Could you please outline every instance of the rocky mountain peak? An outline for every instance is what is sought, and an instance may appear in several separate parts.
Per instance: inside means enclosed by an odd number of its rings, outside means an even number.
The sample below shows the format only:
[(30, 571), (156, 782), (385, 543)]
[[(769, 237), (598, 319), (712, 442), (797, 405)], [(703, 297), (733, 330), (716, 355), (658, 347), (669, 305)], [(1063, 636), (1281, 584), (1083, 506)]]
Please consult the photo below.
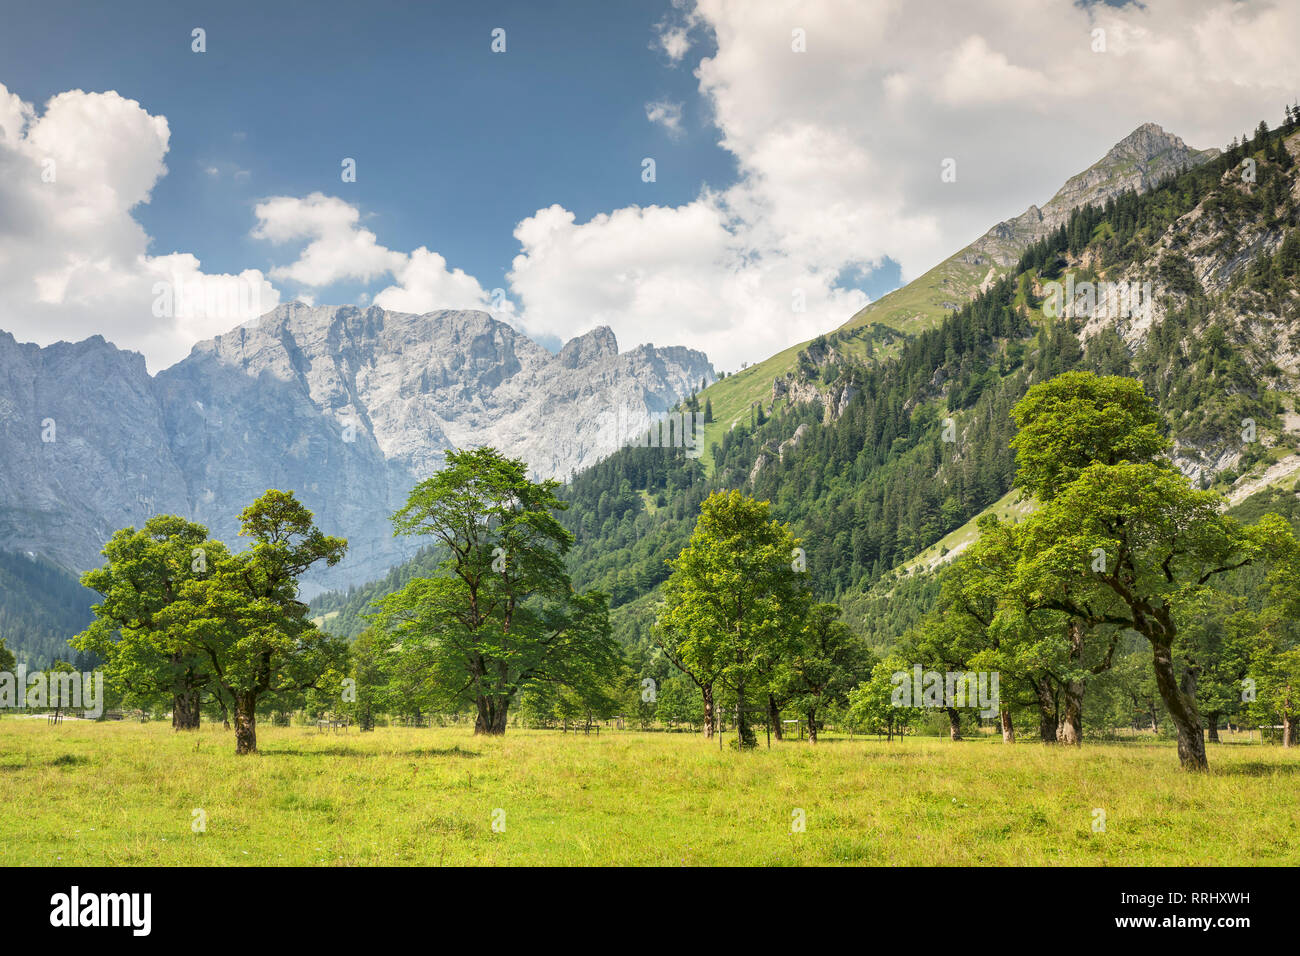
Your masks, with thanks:
[[(0, 514), (0, 549), (34, 551), (78, 572), (99, 564), (99, 550), (112, 531), (160, 512), (186, 515), (237, 547), (237, 513), (268, 487), (294, 491), (315, 512), (321, 527), (351, 541), (346, 561), (308, 589), (368, 581), (408, 555), (414, 544), (393, 537), (388, 519), (415, 483), (442, 467), (446, 449), (493, 445), (545, 477), (565, 477), (615, 450), (621, 435), (608, 420), (641, 429), (715, 374), (705, 355), (689, 348), (642, 346), (620, 355), (613, 331), (602, 326), (570, 341), (558, 356), (482, 310), (441, 310), (420, 315), (354, 306), (313, 306), (294, 302), (195, 346), (187, 358), (151, 378), (139, 353), (120, 350), (100, 337), (41, 348), (0, 333)], [(42, 421), (57, 422), (57, 441), (41, 441)]]
[(598, 326), (590, 331), (567, 342), (558, 354), (558, 360), (565, 368), (574, 368), (610, 356), (618, 354), (618, 346), (614, 332), (607, 326)]
[(1142, 124), (1110, 148), (1101, 159), (1068, 180), (1054, 196), (1040, 207), (1032, 205), (1021, 215), (996, 225), (958, 256), (975, 264), (995, 263), (1003, 268), (1012, 265), (1026, 247), (1067, 222), (1072, 210), (1089, 204), (1100, 205), (1128, 190), (1144, 191), (1184, 168), (1196, 166), (1219, 155), (1219, 149), (1198, 150), (1187, 146), (1183, 140), (1152, 121)]

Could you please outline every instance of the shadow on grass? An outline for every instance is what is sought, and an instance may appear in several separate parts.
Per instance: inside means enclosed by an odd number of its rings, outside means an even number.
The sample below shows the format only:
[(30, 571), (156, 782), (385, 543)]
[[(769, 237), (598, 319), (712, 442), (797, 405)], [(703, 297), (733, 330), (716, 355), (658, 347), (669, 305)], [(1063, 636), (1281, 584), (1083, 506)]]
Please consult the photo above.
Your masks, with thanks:
[[(70, 767), (84, 765), (91, 763), (89, 758), (85, 756), (72, 754), (61, 754), (48, 761), (48, 766), (59, 767)], [(43, 765), (42, 762), (27, 761), (20, 763), (5, 762), (0, 764), (0, 772), (13, 772), (31, 769)]]
[(1216, 766), (1211, 762), (1211, 770), (1220, 774), (1259, 777), (1278, 775), (1300, 775), (1300, 763), (1279, 763), (1248, 762), (1227, 766)]
[(365, 757), (453, 757), (476, 758), (482, 756), (479, 752), (462, 749), (458, 746), (447, 748), (429, 748), (396, 751), (356, 749), (336, 746), (312, 750), (290, 749), (266, 749), (257, 751), (260, 755), (269, 757), (280, 756), (312, 757), (320, 756)]

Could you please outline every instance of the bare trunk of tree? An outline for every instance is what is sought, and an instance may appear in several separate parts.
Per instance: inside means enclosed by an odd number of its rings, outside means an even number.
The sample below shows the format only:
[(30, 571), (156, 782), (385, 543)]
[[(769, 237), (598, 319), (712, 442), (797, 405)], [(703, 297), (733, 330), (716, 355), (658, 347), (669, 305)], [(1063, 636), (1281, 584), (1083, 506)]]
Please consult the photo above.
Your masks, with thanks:
[(484, 735), (499, 736), (505, 734), (509, 700), (507, 696), (480, 694), (476, 700), (476, 717), (474, 735)]
[[(1057, 727), (1057, 741), (1065, 744), (1080, 745), (1082, 737), (1082, 711), (1085, 682), (1081, 679), (1073, 679), (1063, 683), (1061, 694), (1064, 699), (1064, 713), (1059, 716)], [(1079, 621), (1071, 619), (1067, 627), (1067, 638), (1069, 649), (1069, 662), (1074, 669), (1082, 665), (1085, 629)]]
[(1082, 708), (1084, 689), (1084, 681), (1069, 681), (1063, 688), (1065, 708), (1057, 727), (1057, 739), (1060, 743), (1080, 745), (1082, 737)]
[(1157, 686), (1177, 731), (1179, 761), (1184, 769), (1194, 771), (1203, 771), (1208, 769), (1202, 725), (1195, 704), (1193, 677), (1193, 694), (1187, 694), (1180, 688), (1174, 670), (1171, 651), (1169, 646), (1153, 642), (1153, 663)]
[(712, 682), (700, 686), (703, 701), (704, 719), (704, 734), (706, 739), (712, 739), (716, 730)]
[(962, 736), (960, 726), (960, 712), (955, 708), (950, 707), (946, 709), (950, 723), (950, 739), (954, 741), (962, 740)]
[(1009, 707), (1003, 704), (1000, 711), (1000, 718), (1003, 743), (1014, 743), (1015, 739), (1015, 732)]
[(1208, 738), (1209, 742), (1221, 743), (1218, 730), (1219, 712), (1215, 711), (1207, 715)]
[(1031, 680), (1039, 710), (1039, 729), (1041, 742), (1055, 744), (1057, 740), (1057, 729), (1056, 702), (1048, 680), (1044, 678)]
[(737, 685), (737, 705), (736, 710), (737, 744), (738, 748), (754, 747), (757, 743), (754, 733), (748, 722), (745, 712), (744, 701), (745, 683), (742, 679)]
[(256, 695), (252, 693), (241, 693), (235, 695), (235, 713), (234, 726), (236, 738), (236, 751), (238, 755), (255, 753), (257, 749), (256, 734)]
[(1288, 683), (1285, 691), (1283, 703), (1283, 747), (1288, 748), (1297, 745), (1297, 724), (1300, 720), (1297, 716), (1292, 715), (1292, 703), (1291, 688)]
[(227, 730), (231, 729), (230, 713), (225, 701), (221, 694), (217, 692), (216, 698), (222, 713), (223, 729)]
[(783, 740), (782, 729), (780, 719), (780, 712), (777, 708), (773, 695), (768, 694), (768, 713), (773, 735), (778, 740)]
[(812, 708), (807, 711), (807, 715), (810, 743), (817, 744), (817, 732), (816, 709)]
[(198, 690), (189, 689), (173, 695), (173, 730), (197, 730), (200, 726), (200, 710), (201, 694)]

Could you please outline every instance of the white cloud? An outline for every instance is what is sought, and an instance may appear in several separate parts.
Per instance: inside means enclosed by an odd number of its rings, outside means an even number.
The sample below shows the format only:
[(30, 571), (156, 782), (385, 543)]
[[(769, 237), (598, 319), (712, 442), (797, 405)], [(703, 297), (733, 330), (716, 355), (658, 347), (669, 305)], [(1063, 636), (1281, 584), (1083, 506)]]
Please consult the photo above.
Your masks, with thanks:
[(385, 309), (421, 314), (439, 309), (481, 309), (493, 311), (499, 318), (506, 319), (508, 310), (500, 307), (494, 308), (489, 304), (489, 297), (476, 280), (460, 269), (449, 269), (444, 256), (421, 247), (413, 251), (395, 272), (397, 284), (387, 287), (375, 296), (374, 305)]
[(275, 197), (258, 204), (253, 211), (259, 223), (252, 231), (252, 236), (280, 244), (304, 239), (311, 240), (293, 264), (273, 268), (270, 273), (273, 278), (321, 288), (345, 280), (369, 281), (402, 268), (406, 256), (379, 245), (373, 231), (357, 227), (361, 215), (355, 207), (338, 198), (315, 192), (305, 198)]
[(658, 26), (651, 47), (662, 52), (674, 63), (680, 63), (692, 47), (688, 28), (681, 25), (663, 23)]
[(962, 42), (948, 62), (938, 87), (946, 104), (959, 107), (980, 104), (991, 104), (1023, 99), (1028, 94), (1036, 96), (1048, 90), (1051, 81), (1037, 71), (1012, 64), (1003, 52), (992, 50), (983, 36), (973, 35)]
[[(865, 299), (844, 277), (870, 271), (887, 257), (899, 263), (906, 282), (999, 222), (1049, 198), (1058, 186), (1143, 122), (1155, 121), (1195, 146), (1221, 145), (1265, 119), (1274, 124), (1300, 85), (1294, 38), (1300, 35), (1300, 5), (1266, 0), (1154, 0), (1118, 7), (1035, 0), (998, 0), (966, 6), (931, 0), (677, 0), (651, 41), (671, 66), (692, 61), (702, 110), (739, 169), (735, 183), (675, 206), (655, 202), (655, 185), (645, 184), (646, 203), (600, 213), (583, 222), (554, 204), (521, 219), (513, 233), (521, 246), (507, 277), (520, 312), (428, 247), (408, 252), (385, 247), (354, 205), (322, 194), (270, 197), (257, 206), (254, 234), (294, 259), (269, 271), (301, 298), (326, 301), (336, 282), (387, 283), (372, 299), (382, 307), (419, 312), (446, 307), (484, 307), (532, 331), (564, 339), (602, 323), (613, 327), (625, 349), (645, 341), (701, 347), (724, 369), (755, 360), (842, 323)], [(0, 87), (0, 326), (36, 340), (97, 332), (146, 352), (155, 367), (180, 356), (192, 340), (224, 329), (208, 309), (159, 321), (149, 316), (150, 291), (159, 278), (207, 292), (238, 279), (268, 307), (280, 296), (258, 269), (227, 277), (206, 277), (192, 255), (149, 256), (149, 238), (131, 215), (165, 171), (168, 123), (114, 93), (65, 92), (37, 111)], [(646, 103), (647, 120), (680, 134), (685, 104), (665, 99)], [(940, 163), (957, 160), (957, 182), (941, 182)], [(46, 159), (55, 161), (56, 183), (40, 181)], [(791, 50), (794, 29), (806, 35), (806, 53)], [(1104, 31), (1105, 52), (1095, 52), (1097, 30)]]
[[(361, 211), (344, 200), (315, 192), (303, 198), (277, 195), (258, 204), (253, 211), (258, 221), (250, 235), (280, 245), (307, 240), (307, 244), (293, 264), (272, 268), (271, 277), (320, 290), (343, 281), (369, 282), (388, 275), (397, 280), (374, 296), (374, 305), (390, 310), (420, 313), (446, 308), (469, 309), (491, 309), (504, 319), (512, 313), (508, 302), (493, 301), (477, 280), (460, 269), (450, 269), (444, 256), (420, 246), (409, 255), (380, 245), (374, 232), (359, 226)], [(303, 293), (298, 298), (316, 300), (313, 294)]]
[[(709, 34), (717, 50), (696, 63), (699, 93), (741, 175), (733, 186), (678, 207), (622, 208), (581, 223), (559, 206), (538, 211), (515, 231), (523, 248), (509, 275), (525, 324), (565, 338), (600, 322), (612, 325), (625, 347), (644, 340), (702, 346), (721, 367), (732, 368), (842, 323), (863, 299), (839, 278), (870, 270), (888, 257), (901, 264), (904, 281), (913, 279), (999, 222), (1046, 198), (1141, 123), (1155, 121), (1197, 147), (1220, 145), (1265, 117), (1274, 125), (1300, 85), (1294, 38), (1300, 35), (1300, 4), (1227, 0), (1155, 0), (1119, 7), (1033, 0), (995, 0), (987, 4), (845, 0), (700, 0), (676, 4), (672, 16), (656, 28), (655, 41), (674, 61), (683, 60), (701, 34)], [(957, 159), (958, 182), (941, 182), (941, 162)], [(795, 288), (806, 297), (806, 313), (790, 312)], [(790, 48), (794, 29), (805, 31), (806, 53)], [(1106, 53), (1094, 53), (1094, 29), (1105, 30)]]
[(741, 243), (719, 196), (709, 195), (681, 207), (627, 207), (577, 225), (573, 213), (554, 205), (521, 222), (515, 233), (523, 248), (509, 274), (511, 287), (522, 303), (522, 322), (529, 330), (564, 338), (604, 323), (614, 328), (623, 348), (646, 342), (662, 345), (687, 344), (714, 356), (757, 358), (819, 333), (866, 302), (861, 293), (834, 289), (835, 269), (808, 268), (787, 257), (767, 254)]
[(188, 254), (150, 255), (150, 238), (132, 215), (133, 208), (148, 201), (154, 185), (164, 173), (170, 133), (166, 118), (149, 115), (138, 103), (112, 92), (90, 94), (77, 89), (56, 95), (39, 112), (0, 85), (0, 326), (20, 339), (44, 343), (101, 334), (119, 346), (142, 351), (154, 371), (184, 356), (195, 341), (219, 333), (276, 305), (279, 296), (258, 270), (246, 270), (238, 275), (205, 275), (198, 259)]
[(681, 124), (683, 116), (683, 104), (665, 99), (656, 100), (645, 105), (647, 120), (664, 128), (674, 138), (680, 137), (684, 131)]

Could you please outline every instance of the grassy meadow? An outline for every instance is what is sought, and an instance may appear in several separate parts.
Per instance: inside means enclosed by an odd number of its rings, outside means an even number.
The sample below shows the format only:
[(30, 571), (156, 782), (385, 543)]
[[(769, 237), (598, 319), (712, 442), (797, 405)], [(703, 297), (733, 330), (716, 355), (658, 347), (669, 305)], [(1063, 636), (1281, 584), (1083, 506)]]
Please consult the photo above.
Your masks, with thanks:
[[(1300, 865), (1300, 752), (1247, 742), (1210, 745), (1211, 774), (1198, 776), (1180, 772), (1173, 744), (1153, 740), (1090, 744), (1078, 750), (984, 739), (955, 743), (935, 739), (790, 741), (741, 755), (689, 734), (604, 731), (598, 736), (512, 729), (503, 739), (474, 738), (466, 728), (382, 728), (367, 734), (259, 726), (259, 756), (236, 758), (231, 734), (217, 727), (180, 735), (164, 724), (64, 722), (8, 718), (0, 721), (0, 864), (5, 865), (649, 865), (751, 864), (986, 865)], [(206, 813), (206, 832), (192, 832), (196, 808)], [(1095, 809), (1105, 810), (1105, 832), (1093, 832)], [(804, 832), (791, 832), (796, 809), (803, 810)], [(493, 832), (494, 811), (504, 811), (504, 832)]]

